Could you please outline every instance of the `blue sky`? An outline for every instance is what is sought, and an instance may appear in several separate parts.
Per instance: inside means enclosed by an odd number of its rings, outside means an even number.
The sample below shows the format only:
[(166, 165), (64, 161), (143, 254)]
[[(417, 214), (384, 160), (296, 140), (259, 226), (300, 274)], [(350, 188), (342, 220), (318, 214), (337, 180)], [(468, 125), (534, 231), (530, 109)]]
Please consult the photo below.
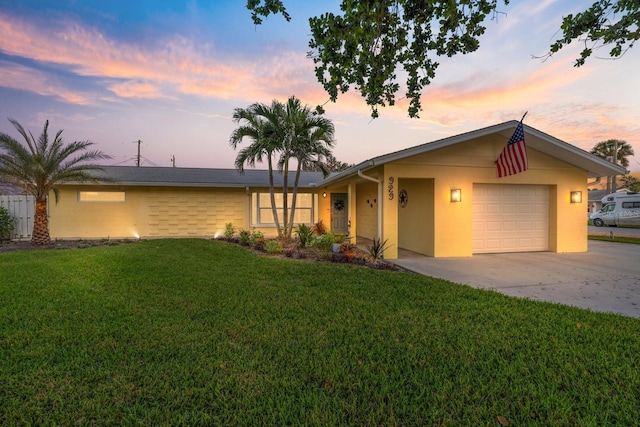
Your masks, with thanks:
[[(293, 20), (289, 24), (281, 16), (272, 16), (255, 28), (242, 0), (214, 1), (88, 1), (0, 0), (0, 130), (17, 136), (7, 117), (14, 118), (37, 135), (48, 118), (53, 130), (64, 129), (64, 140), (90, 140), (114, 159), (105, 163), (133, 165), (137, 147), (134, 141), (142, 140), (143, 165), (171, 166), (171, 156), (175, 156), (177, 166), (231, 168), (236, 155), (227, 142), (235, 126), (230, 117), (234, 108), (296, 96), (312, 107), (329, 99), (314, 76), (312, 60), (306, 58), (309, 36), (308, 17), (338, 9), (339, 1), (285, 1)], [(544, 54), (558, 35), (562, 16), (585, 9), (592, 1), (526, 0), (503, 6), (496, 20), (488, 22), (478, 53), (443, 59), (432, 84), (424, 90), (421, 119), (408, 119), (405, 101), (380, 111), (382, 117), (371, 121), (369, 109), (356, 93), (349, 93), (324, 107), (336, 126), (337, 145), (334, 152), (339, 159), (353, 164), (375, 156), (520, 117), (528, 110), (525, 123), (588, 151), (599, 141), (614, 138), (628, 141), (639, 155), (631, 160), (631, 170), (640, 170), (640, 48), (632, 49), (620, 60), (593, 59), (580, 69), (571, 66), (582, 46), (575, 44), (545, 62), (531, 56)]]

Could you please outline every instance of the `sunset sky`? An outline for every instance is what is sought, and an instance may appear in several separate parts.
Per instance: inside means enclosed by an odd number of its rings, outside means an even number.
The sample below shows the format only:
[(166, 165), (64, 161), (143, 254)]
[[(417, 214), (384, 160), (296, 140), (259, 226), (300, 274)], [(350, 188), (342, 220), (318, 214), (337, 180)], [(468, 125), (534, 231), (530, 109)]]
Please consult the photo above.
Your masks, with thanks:
[[(260, 26), (254, 26), (244, 0), (208, 1), (162, 1), (0, 0), (0, 131), (19, 137), (7, 119), (13, 117), (38, 137), (47, 118), (53, 132), (64, 128), (64, 141), (89, 140), (114, 158), (104, 164), (135, 165), (136, 141), (140, 139), (144, 165), (170, 166), (173, 155), (177, 166), (232, 168), (236, 154), (227, 141), (236, 124), (230, 119), (234, 109), (258, 102), (284, 101), (293, 94), (312, 107), (329, 99), (315, 78), (312, 61), (306, 57), (309, 37), (308, 18), (327, 11), (339, 11), (339, 1), (284, 0), (293, 19), (289, 24), (280, 16), (271, 16)], [(558, 36), (562, 17), (585, 9), (594, 1), (522, 0), (500, 7), (501, 13), (489, 22), (477, 53), (451, 58), (441, 58), (434, 82), (423, 92), (421, 119), (408, 119), (405, 102), (380, 110), (380, 118), (371, 120), (369, 108), (354, 91), (325, 106), (328, 118), (336, 124), (336, 158), (354, 164), (379, 155), (510, 120), (518, 120), (529, 111), (524, 123), (586, 150), (603, 140), (615, 138), (628, 141), (638, 154), (630, 160), (630, 170), (640, 170), (640, 47), (630, 50), (620, 60), (590, 59), (583, 68), (572, 67), (582, 47), (578, 42), (546, 61), (531, 57), (544, 55)]]

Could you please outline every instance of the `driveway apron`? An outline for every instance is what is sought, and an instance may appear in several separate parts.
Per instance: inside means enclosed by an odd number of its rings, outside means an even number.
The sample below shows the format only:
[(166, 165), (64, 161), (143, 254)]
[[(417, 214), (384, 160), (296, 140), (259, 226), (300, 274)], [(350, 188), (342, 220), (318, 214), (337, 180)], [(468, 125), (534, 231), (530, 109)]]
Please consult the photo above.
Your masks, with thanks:
[(433, 258), (403, 250), (399, 252), (400, 259), (393, 261), (396, 265), (419, 274), (444, 279), (478, 288), (495, 290), (507, 295), (570, 305), (601, 312), (611, 312), (640, 318), (640, 245), (595, 241), (589, 241), (589, 248), (587, 253), (562, 253), (540, 252), (475, 255), (467, 258)]

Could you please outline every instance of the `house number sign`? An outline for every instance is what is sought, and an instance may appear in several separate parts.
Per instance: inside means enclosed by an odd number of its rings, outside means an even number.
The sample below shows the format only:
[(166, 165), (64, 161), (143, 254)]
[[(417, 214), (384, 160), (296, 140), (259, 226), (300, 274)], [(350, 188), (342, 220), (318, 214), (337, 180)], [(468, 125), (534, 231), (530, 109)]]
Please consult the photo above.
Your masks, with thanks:
[(389, 200), (393, 200), (394, 198), (394, 190), (393, 192), (394, 186), (394, 179), (393, 177), (389, 177), (388, 182), (388, 196)]

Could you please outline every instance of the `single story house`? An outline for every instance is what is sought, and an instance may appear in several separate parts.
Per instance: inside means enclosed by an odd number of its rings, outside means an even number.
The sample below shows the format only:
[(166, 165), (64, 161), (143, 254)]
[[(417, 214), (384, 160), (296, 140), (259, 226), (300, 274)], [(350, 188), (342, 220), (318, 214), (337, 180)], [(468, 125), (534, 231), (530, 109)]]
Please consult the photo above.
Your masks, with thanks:
[[(588, 178), (626, 173), (624, 169), (529, 126), (524, 126), (528, 157), (528, 171), (501, 178), (497, 177), (496, 160), (516, 129), (518, 121), (511, 121), (372, 158), (325, 179), (318, 173), (307, 172), (301, 178), (296, 223), (314, 223), (321, 220), (335, 233), (346, 233), (355, 244), (359, 238), (387, 240), (386, 259), (396, 259), (400, 248), (435, 257), (464, 257), (482, 253), (535, 251), (580, 252), (587, 251), (587, 230), (585, 220)], [(142, 168), (118, 166), (104, 168), (118, 182), (98, 185), (67, 185), (61, 188), (60, 203), (50, 205), (50, 230), (53, 238), (92, 238), (212, 236), (222, 233), (227, 222), (244, 229), (254, 228), (275, 235), (268, 190), (267, 171), (247, 170), (244, 174), (224, 169)], [(278, 191), (281, 203), (282, 175), (276, 173)]]

